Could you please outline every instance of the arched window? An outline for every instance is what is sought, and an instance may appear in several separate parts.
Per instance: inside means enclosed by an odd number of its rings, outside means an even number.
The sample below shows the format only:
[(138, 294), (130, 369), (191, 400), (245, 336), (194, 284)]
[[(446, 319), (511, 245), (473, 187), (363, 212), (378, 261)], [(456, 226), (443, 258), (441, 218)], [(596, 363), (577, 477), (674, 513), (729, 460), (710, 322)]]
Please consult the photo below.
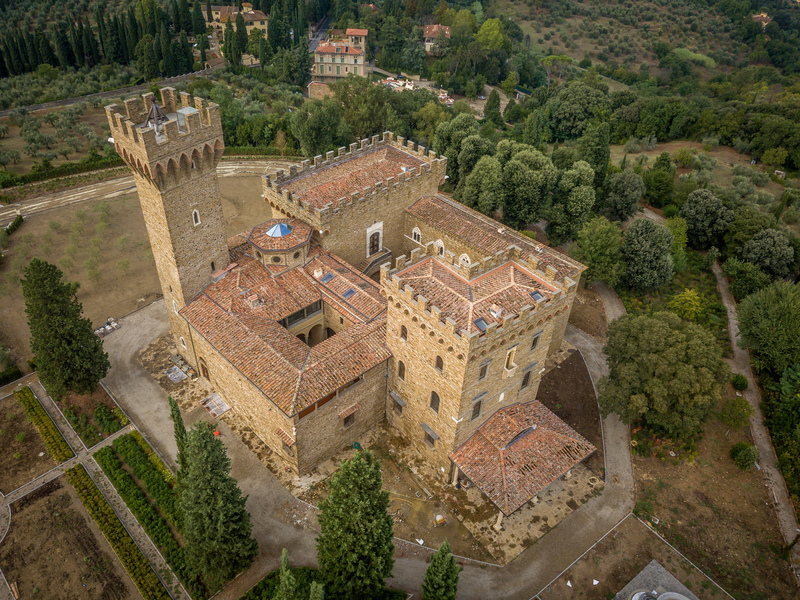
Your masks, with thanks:
[(412, 239), (414, 242), (421, 243), (421, 232), (419, 228), (415, 227), (414, 227), (412, 231)]
[(408, 332), (406, 326), (402, 325), (400, 329), (400, 337), (402, 340), (407, 341), (408, 337)]
[(467, 254), (462, 254), (459, 259), (461, 264), (468, 266), (471, 264), (471, 260)]
[(174, 312), (177, 313), (178, 313), (178, 308), (177, 303), (173, 300), (172, 304)]
[(438, 252), (438, 256), (443, 257), (444, 255), (445, 250), (444, 245), (441, 239), (440, 239), (435, 242), (435, 244), (437, 247)]
[(381, 248), (381, 236), (380, 232), (376, 231), (370, 235), (368, 245), (368, 255), (371, 256), (379, 252)]
[(195, 209), (192, 213), (192, 220), (194, 225), (196, 226), (200, 224), (200, 216), (199, 211)]
[(397, 370), (398, 379), (403, 380), (405, 379), (405, 364), (401, 361), (399, 361), (398, 364), (398, 372)]
[(186, 349), (187, 346), (186, 345), (185, 339), (182, 337), (180, 337), (180, 342), (183, 348)]
[(438, 413), (439, 409), (440, 399), (438, 395), (435, 391), (432, 391), (431, 394), (430, 405), (432, 409)]
[(440, 373), (443, 369), (443, 360), (441, 356), (437, 356), (435, 362), (435, 367)]

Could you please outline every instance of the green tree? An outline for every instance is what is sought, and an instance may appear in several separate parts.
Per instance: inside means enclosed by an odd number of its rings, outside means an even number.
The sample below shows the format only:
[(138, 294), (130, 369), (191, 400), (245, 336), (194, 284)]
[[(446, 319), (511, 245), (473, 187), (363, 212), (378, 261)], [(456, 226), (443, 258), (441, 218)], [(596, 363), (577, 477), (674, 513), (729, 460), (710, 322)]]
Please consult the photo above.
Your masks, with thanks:
[(575, 81), (562, 86), (548, 102), (552, 126), (556, 137), (560, 139), (580, 137), (594, 119), (600, 118), (609, 111), (609, 101), (606, 94), (580, 81)]
[(765, 229), (774, 228), (777, 222), (773, 214), (763, 213), (755, 207), (748, 205), (743, 205), (736, 209), (733, 220), (729, 223), (724, 235), (724, 241), (726, 256), (731, 257), (736, 257), (740, 255), (741, 248), (759, 232)]
[(251, 538), (252, 527), (249, 514), (245, 507), (246, 499), (230, 474), (231, 463), (221, 440), (214, 435), (212, 423), (200, 421), (187, 433), (185, 450), (186, 460), (186, 473), (183, 478), (180, 502), (184, 517), (183, 533), (186, 543), (186, 562), (189, 570), (203, 581), (210, 590), (217, 590), (228, 580), (251, 564), (257, 552), (257, 542)]
[(578, 234), (574, 251), (575, 257), (588, 267), (584, 274), (587, 284), (591, 284), (594, 280), (601, 280), (613, 286), (619, 282), (625, 270), (622, 258), (622, 233), (619, 227), (604, 217), (599, 216), (594, 218), (584, 225)]
[(426, 570), (425, 577), (422, 587), (423, 595), (423, 600), (455, 600), (460, 572), (463, 568), (457, 565), (449, 544), (446, 539), (440, 546), (437, 552), (433, 554)]
[(765, 229), (758, 233), (742, 247), (741, 254), (743, 259), (754, 264), (763, 272), (775, 279), (784, 277), (788, 275), (795, 256), (795, 251), (784, 232), (774, 229)]
[(497, 209), (503, 205), (503, 173), (499, 161), (492, 156), (482, 156), (471, 172), (464, 181), (463, 186), (459, 183), (459, 200), (466, 205), (477, 210), (486, 215), (493, 216)]
[(762, 156), (762, 162), (769, 167), (778, 169), (782, 167), (788, 157), (788, 152), (782, 147), (777, 147), (775, 148), (771, 148), (765, 151)]
[(321, 583), (317, 582), (312, 582), (310, 587), (309, 600), (324, 600), (324, 587)]
[[(540, 152), (521, 144), (516, 146), (522, 150), (514, 152), (505, 163), (503, 170), (503, 192), (502, 196), (503, 222), (518, 230), (529, 223), (540, 219), (550, 205), (558, 177), (558, 173), (549, 158)], [(498, 158), (502, 164), (505, 155), (504, 149), (509, 146), (501, 142), (498, 146)], [(570, 189), (564, 195), (569, 196)]]
[(499, 92), (494, 88), (489, 95), (484, 108), (484, 119), (496, 126), (500, 126), (503, 121), (500, 109), (500, 99)]
[(433, 145), (436, 129), (438, 125), (450, 119), (450, 115), (441, 103), (431, 100), (426, 103), (422, 108), (412, 114), (411, 117), (414, 123), (414, 134), (415, 138), (418, 142), (429, 146)]
[(550, 142), (549, 120), (547, 112), (542, 109), (537, 109), (532, 111), (526, 119), (523, 134), (523, 142), (539, 149), (540, 145)]
[(656, 207), (662, 207), (670, 203), (672, 199), (674, 191), (674, 175), (671, 170), (658, 169), (654, 167), (643, 172), (642, 177), (645, 185), (646, 195), (652, 205)]
[(279, 581), (278, 586), (271, 600), (300, 600), (297, 590), (297, 585), (289, 564), (287, 551), (284, 547), (281, 554), (281, 565), (279, 575)]
[[(447, 158), (447, 173), (453, 185), (457, 184), (459, 170), (457, 158), (461, 150), (461, 142), (470, 135), (478, 134), (479, 128), (477, 121), (471, 114), (462, 113), (450, 120), (440, 124), (436, 129), (436, 133), (434, 145), (434, 151)], [(336, 87), (342, 84), (337, 82)], [(376, 86), (369, 86), (377, 89)]]
[(517, 77), (515, 72), (510, 71), (507, 77), (500, 85), (501, 89), (503, 89), (504, 93), (508, 98), (513, 99), (514, 94), (517, 83)]
[(192, 22), (192, 33), (196, 36), (205, 35), (206, 29), (205, 20), (204, 22), (199, 0), (195, 0), (193, 8), (191, 20)]
[(690, 193), (680, 212), (680, 216), (686, 220), (688, 241), (693, 248), (706, 249), (712, 246), (718, 246), (727, 227), (734, 217), (733, 211), (724, 206), (721, 200), (714, 195), (710, 190), (702, 189)]
[(626, 170), (621, 173), (616, 173), (608, 177), (606, 184), (607, 193), (602, 212), (612, 221), (625, 221), (636, 213), (639, 207), (639, 202), (645, 190), (644, 182), (640, 176), (631, 170)]
[(325, 582), (327, 593), (334, 598), (374, 598), (384, 587), (386, 578), (390, 576), (394, 561), (392, 519), (388, 513), (389, 495), (382, 487), (380, 464), (369, 451), (359, 451), (350, 459), (342, 462), (338, 471), (331, 477), (328, 497), (320, 502), (318, 518), (321, 532), (317, 538), (317, 557), (321, 576)]
[(185, 474), (186, 458), (186, 444), (187, 434), (184, 422), (177, 402), (170, 396), (168, 396), (168, 401), (170, 408), (170, 414), (173, 424), (174, 436), (177, 448), (177, 454), (176, 461), (179, 467), (178, 476), (180, 478)]
[(729, 369), (722, 357), (721, 349), (711, 333), (698, 325), (683, 321), (674, 313), (660, 312), (651, 316), (626, 314), (609, 325), (608, 342), (603, 351), (608, 356), (609, 375), (601, 380), (599, 402), (604, 414), (615, 412), (627, 423), (641, 422), (653, 431), (678, 439), (683, 439), (702, 433), (704, 421), (720, 398), (722, 387), (729, 377)]
[(142, 37), (136, 46), (135, 54), (136, 54), (137, 67), (142, 76), (149, 80), (154, 79), (158, 74), (159, 67), (154, 45), (155, 41), (153, 37), (149, 34)]
[(110, 367), (108, 356), (103, 350), (102, 340), (95, 335), (90, 321), (82, 317), (82, 306), (77, 297), (78, 284), (64, 282), (62, 273), (56, 266), (35, 257), (23, 271), (25, 279), (20, 280), (31, 337), (30, 346), (36, 361), (38, 376), (53, 398), (59, 398), (70, 392), (85, 394), (93, 392)]
[(594, 185), (596, 189), (600, 189), (605, 181), (608, 170), (610, 155), (610, 127), (606, 122), (601, 124), (589, 126), (577, 143), (578, 155), (581, 160), (587, 162), (594, 172)]
[(790, 365), (800, 362), (800, 285), (783, 281), (779, 281), (747, 296), (738, 307), (740, 333), (742, 346), (751, 350), (754, 354), (753, 365), (757, 371), (768, 371), (779, 376)]
[(668, 303), (669, 309), (683, 319), (689, 321), (695, 321), (703, 310), (703, 302), (701, 296), (696, 290), (687, 288), (682, 292), (673, 296)]
[(686, 268), (687, 259), (686, 254), (686, 248), (688, 240), (687, 230), (688, 226), (685, 219), (678, 217), (667, 218), (665, 224), (672, 234), (673, 238), (673, 243), (671, 249), (671, 254), (675, 271), (680, 272)]
[(722, 268), (725, 275), (731, 280), (729, 286), (731, 292), (735, 299), (741, 302), (745, 297), (770, 285), (770, 277), (751, 262), (743, 261), (734, 258), (730, 258), (723, 263)]
[(343, 118), (335, 101), (331, 99), (307, 101), (291, 115), (291, 125), (292, 133), (299, 142), (302, 151), (305, 156), (311, 158), (318, 155), (323, 155), (327, 151), (345, 144), (350, 138), (349, 130)]
[(578, 233), (588, 219), (595, 201), (595, 193), (593, 185), (594, 177), (594, 172), (586, 162), (578, 161), (573, 164), (571, 169), (562, 172), (556, 191), (554, 203), (548, 214), (548, 222), (547, 231), (548, 237), (553, 244), (558, 245), (576, 237)]
[(670, 282), (673, 275), (673, 265), (671, 251), (673, 240), (672, 235), (666, 227), (659, 225), (648, 219), (636, 219), (624, 234), (623, 257), (627, 266), (625, 277), (626, 283), (632, 288), (646, 291), (653, 290)]

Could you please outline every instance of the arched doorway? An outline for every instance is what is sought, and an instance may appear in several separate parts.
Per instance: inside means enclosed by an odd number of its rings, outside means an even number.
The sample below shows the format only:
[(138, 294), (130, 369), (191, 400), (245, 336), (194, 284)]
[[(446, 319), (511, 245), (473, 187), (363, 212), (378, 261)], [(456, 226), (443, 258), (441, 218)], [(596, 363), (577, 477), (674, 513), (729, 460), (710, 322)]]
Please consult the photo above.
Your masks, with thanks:
[(297, 338), (304, 343), (306, 343), (306, 335), (301, 333), (297, 335)]
[(326, 327), (326, 339), (331, 337), (335, 335), (336, 332), (332, 329), (328, 327), (327, 329)]
[(317, 324), (310, 329), (308, 336), (308, 345), (312, 347), (324, 340), (323, 333), (323, 324)]
[(381, 241), (380, 239), (381, 235), (378, 230), (370, 235), (369, 242), (369, 255), (371, 256), (379, 252), (381, 248)]

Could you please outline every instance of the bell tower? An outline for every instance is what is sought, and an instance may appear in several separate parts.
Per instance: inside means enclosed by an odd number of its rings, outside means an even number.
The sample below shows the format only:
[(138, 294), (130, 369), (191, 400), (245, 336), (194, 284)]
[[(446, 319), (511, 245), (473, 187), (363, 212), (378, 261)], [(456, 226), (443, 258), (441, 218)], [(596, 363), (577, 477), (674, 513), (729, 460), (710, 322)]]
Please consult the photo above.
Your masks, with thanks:
[(227, 268), (229, 260), (216, 168), (224, 150), (224, 145), (218, 105), (182, 92), (179, 98), (174, 88), (162, 88), (160, 106), (152, 93), (126, 100), (123, 109), (116, 105), (107, 106), (106, 110), (116, 150), (130, 168), (135, 180), (156, 266), (170, 317), (172, 332), (180, 348), (185, 349), (191, 343), (188, 325), (178, 312), (212, 280), (212, 273)]

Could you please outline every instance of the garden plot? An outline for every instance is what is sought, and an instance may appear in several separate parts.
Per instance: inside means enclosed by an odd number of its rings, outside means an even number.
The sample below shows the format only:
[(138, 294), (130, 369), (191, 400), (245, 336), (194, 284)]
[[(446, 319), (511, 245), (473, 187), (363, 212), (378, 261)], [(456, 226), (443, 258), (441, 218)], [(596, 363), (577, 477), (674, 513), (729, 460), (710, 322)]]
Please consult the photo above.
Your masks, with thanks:
[(128, 424), (129, 420), (102, 386), (98, 386), (94, 392), (86, 395), (70, 394), (59, 400), (57, 404), (86, 447), (90, 448)]
[(33, 424), (26, 418), (24, 410), (12, 394), (0, 399), (0, 446), (3, 450), (0, 454), (0, 492), (7, 494), (48, 471), (57, 464), (47, 452), (46, 445)]
[(74, 600), (80, 598), (100, 598), (113, 600), (142, 599), (138, 591), (94, 522), (88, 515), (73, 489), (62, 476), (38, 489), (11, 505), (12, 516), (10, 528), (0, 547), (0, 567), (9, 583), (15, 582), (22, 598), (45, 598), (49, 600)]

